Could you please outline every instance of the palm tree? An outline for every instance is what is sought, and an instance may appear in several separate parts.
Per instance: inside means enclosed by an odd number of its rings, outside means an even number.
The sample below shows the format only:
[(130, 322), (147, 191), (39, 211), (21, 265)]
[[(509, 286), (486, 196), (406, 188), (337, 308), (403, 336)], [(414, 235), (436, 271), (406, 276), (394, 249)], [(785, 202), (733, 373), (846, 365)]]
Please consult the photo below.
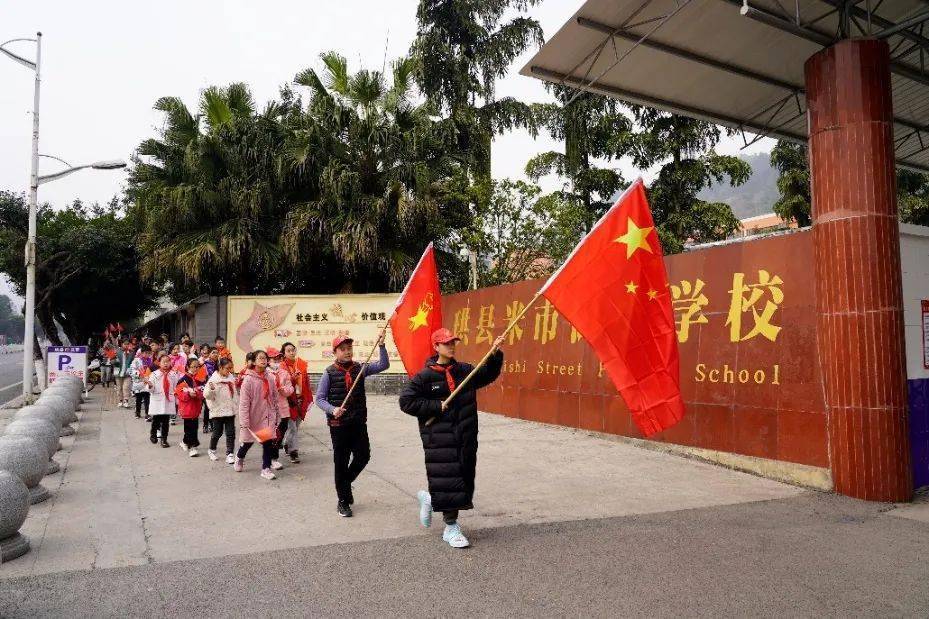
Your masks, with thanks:
[(342, 291), (362, 292), (400, 287), (428, 242), (469, 221), (468, 211), (456, 202), (453, 179), (461, 167), (447, 154), (453, 134), (447, 121), (435, 119), (431, 107), (413, 102), (413, 59), (405, 58), (392, 63), (389, 82), (381, 72), (363, 69), (351, 74), (344, 57), (332, 51), (321, 55), (323, 70), (306, 69), (297, 75), (294, 82), (311, 90), (306, 112), (291, 119), (286, 149), (291, 174), (315, 184), (307, 199), (293, 206), (284, 223), (283, 248), (292, 263), (297, 264), (303, 252), (312, 249), (314, 242), (324, 244), (344, 273), (346, 284)]
[(224, 88), (211, 87), (202, 92), (199, 111), (195, 116), (178, 97), (160, 98), (154, 107), (166, 116), (160, 137), (146, 140), (139, 147), (130, 176), (129, 192), (140, 223), (139, 238), (143, 259), (140, 270), (144, 278), (172, 285), (174, 294), (182, 296), (187, 287), (196, 292), (248, 294), (272, 289), (282, 254), (279, 247), (280, 225), (286, 205), (279, 163), (285, 141), (280, 118), (286, 109), (272, 102), (259, 114), (246, 85), (237, 83)]

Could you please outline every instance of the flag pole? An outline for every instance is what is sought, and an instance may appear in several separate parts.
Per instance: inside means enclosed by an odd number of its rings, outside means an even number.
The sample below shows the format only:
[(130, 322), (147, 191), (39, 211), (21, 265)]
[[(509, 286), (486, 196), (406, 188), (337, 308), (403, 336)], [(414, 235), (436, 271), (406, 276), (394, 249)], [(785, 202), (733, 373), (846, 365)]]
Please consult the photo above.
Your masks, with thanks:
[[(481, 367), (488, 361), (490, 356), (498, 349), (492, 346), (479, 362), (465, 378), (452, 392), (443, 402), (443, 408), (447, 407), (453, 398), (462, 390)], [(525, 314), (538, 300), (541, 297), (544, 287), (542, 288), (534, 296), (510, 322), (504, 331), (499, 337), (505, 337), (512, 330)], [(435, 416), (427, 421), (425, 425), (431, 425), (435, 420)]]
[[(389, 325), (389, 318), (388, 321), (381, 330), (378, 339), (363, 364), (359, 373), (359, 379), (363, 378), (366, 368), (369, 364), (372, 357), (375, 351), (378, 347), (380, 341), (386, 334), (387, 329)], [(342, 405), (343, 406), (347, 403), (352, 393), (357, 385), (362, 380), (355, 380), (353, 383), (348, 393), (344, 399)], [(391, 316), (392, 319), (393, 314)]]

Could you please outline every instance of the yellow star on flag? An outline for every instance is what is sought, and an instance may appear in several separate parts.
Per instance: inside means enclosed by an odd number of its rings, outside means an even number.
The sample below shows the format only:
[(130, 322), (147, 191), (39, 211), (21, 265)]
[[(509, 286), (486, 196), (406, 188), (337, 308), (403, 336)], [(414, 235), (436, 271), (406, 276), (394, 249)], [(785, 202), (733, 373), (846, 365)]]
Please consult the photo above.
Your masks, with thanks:
[(650, 300), (654, 300), (657, 296), (658, 292), (653, 289), (652, 289), (648, 291), (647, 295)]
[(409, 320), (409, 325), (410, 331), (415, 331), (419, 328), (424, 327), (428, 325), (428, 315), (429, 311), (425, 308), (421, 306), (416, 313)]
[(633, 282), (629, 282), (626, 285), (626, 291), (632, 294), (635, 294), (638, 287), (638, 285)]
[(625, 234), (614, 240), (614, 242), (626, 244), (626, 253), (627, 259), (631, 257), (637, 249), (643, 249), (650, 253), (654, 253), (647, 239), (647, 235), (654, 229), (650, 227), (641, 228), (633, 221), (631, 217), (627, 217), (627, 230)]

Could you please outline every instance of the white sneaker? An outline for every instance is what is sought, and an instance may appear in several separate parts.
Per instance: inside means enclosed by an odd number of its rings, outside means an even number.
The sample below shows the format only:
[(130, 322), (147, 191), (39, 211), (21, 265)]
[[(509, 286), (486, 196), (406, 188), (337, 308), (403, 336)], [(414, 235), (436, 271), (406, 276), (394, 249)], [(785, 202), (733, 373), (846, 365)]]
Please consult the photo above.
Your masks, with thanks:
[(458, 523), (450, 525), (446, 525), (443, 535), (443, 541), (447, 542), (452, 548), (465, 548), (470, 546), (469, 540), (464, 536)]
[(426, 490), (422, 490), (417, 493), (417, 498), (420, 506), (419, 517), (420, 522), (423, 527), (430, 527), (432, 518), (431, 496)]
[(273, 480), (277, 478), (270, 468), (267, 469), (263, 469), (260, 474), (260, 477), (267, 480)]
[(185, 443), (181, 442), (180, 445), (179, 445), (182, 450), (186, 451), (188, 450), (188, 446)]
[(284, 467), (278, 460), (272, 460), (271, 467), (271, 469), (276, 470), (281, 470), (286, 467)]
[(194, 457), (198, 456), (199, 453), (196, 447), (193, 447), (189, 449), (188, 453), (189, 457)]
[(225, 462), (230, 465), (235, 463), (235, 457), (234, 455), (230, 453), (231, 454), (227, 454)]
[(235, 458), (234, 462), (234, 466), (233, 467), (235, 472), (242, 472), (244, 469), (244, 459)]
[(218, 461), (219, 459), (217, 455), (215, 450), (210, 449), (209, 451), (208, 449), (208, 456), (211, 461)]

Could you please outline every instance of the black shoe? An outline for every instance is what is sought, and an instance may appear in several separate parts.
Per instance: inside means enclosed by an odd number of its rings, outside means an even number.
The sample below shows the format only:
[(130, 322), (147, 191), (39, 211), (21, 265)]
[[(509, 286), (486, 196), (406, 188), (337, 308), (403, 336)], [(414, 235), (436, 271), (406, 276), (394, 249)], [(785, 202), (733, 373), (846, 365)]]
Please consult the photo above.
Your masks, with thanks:
[(141, 415), (140, 414), (136, 414), (135, 417), (137, 419), (141, 419)]
[(150, 415), (146, 415), (145, 417), (145, 421), (147, 422), (151, 422), (152, 420), (151, 416)]
[(352, 510), (349, 504), (343, 501), (339, 501), (337, 506), (337, 510), (340, 516), (345, 517), (352, 517), (353, 515)]
[(348, 492), (348, 502), (349, 506), (354, 504), (354, 499), (353, 494), (351, 488), (350, 488)]
[(290, 459), (292, 463), (297, 464), (295, 463), (300, 463), (300, 460), (299, 455), (297, 450), (292, 450), (289, 454)]
[(169, 443), (168, 442), (163, 440), (162, 442), (161, 440), (161, 446), (162, 448), (166, 448), (170, 447)]
[(150, 436), (150, 442), (153, 444), (157, 444), (158, 440), (155, 436)]

